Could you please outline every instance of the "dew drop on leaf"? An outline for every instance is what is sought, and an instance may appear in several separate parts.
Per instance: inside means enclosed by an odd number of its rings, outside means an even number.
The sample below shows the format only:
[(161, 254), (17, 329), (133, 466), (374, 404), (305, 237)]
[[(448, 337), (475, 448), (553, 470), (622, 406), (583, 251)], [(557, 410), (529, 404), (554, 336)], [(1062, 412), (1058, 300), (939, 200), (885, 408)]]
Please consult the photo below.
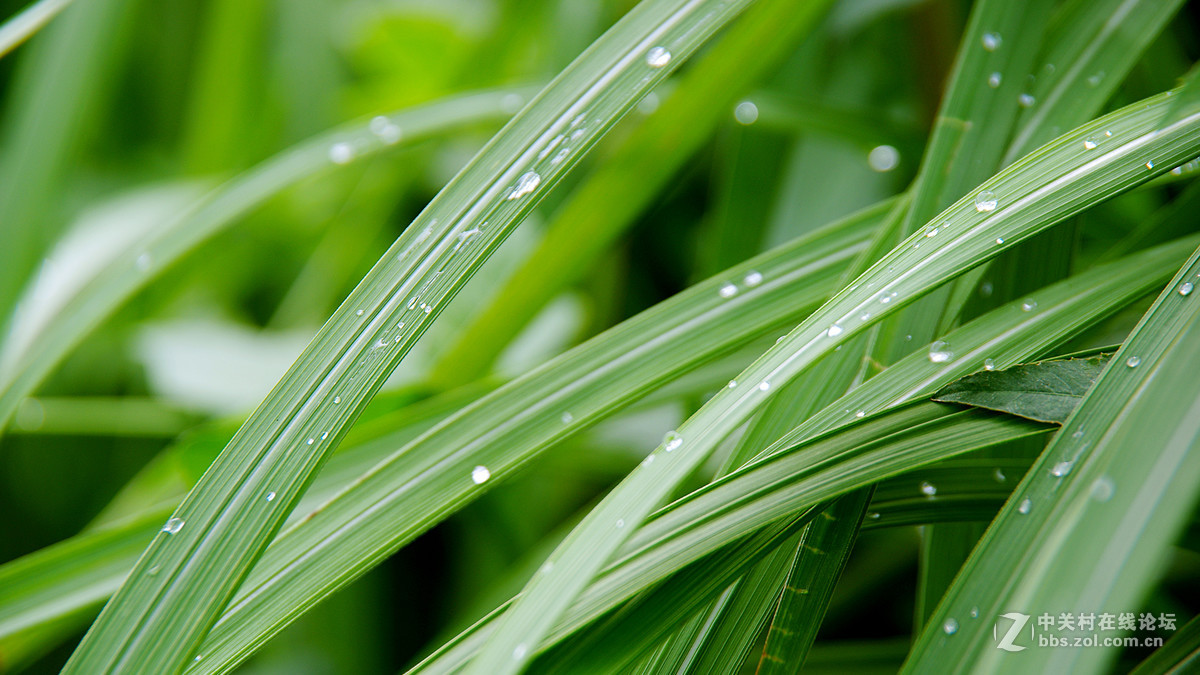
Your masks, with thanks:
[(171, 534), (177, 533), (181, 530), (185, 523), (183, 519), (176, 517), (171, 517), (165, 524), (161, 531)]
[(943, 631), (948, 635), (954, 635), (958, 630), (959, 626), (957, 621), (953, 618), (947, 618), (943, 625)]
[(994, 193), (988, 190), (984, 190), (977, 193), (974, 201), (977, 212), (988, 212), (992, 211), (997, 207), (998, 201)]
[(1032, 499), (1026, 498), (1020, 502), (1017, 509), (1020, 514), (1024, 515), (1030, 513), (1032, 506)]
[(680, 447), (683, 442), (682, 436), (676, 431), (673, 430), (668, 432), (664, 435), (662, 443), (666, 452), (670, 452)]
[(471, 478), (475, 484), (482, 484), (491, 478), (491, 472), (487, 467), (480, 465), (472, 469)]
[(937, 492), (937, 488), (931, 482), (925, 481), (920, 484), (920, 491), (927, 496), (935, 496)]
[(667, 65), (670, 61), (672, 56), (668, 50), (660, 46), (657, 46), (650, 49), (646, 55), (645, 60), (648, 65), (654, 68), (660, 68)]

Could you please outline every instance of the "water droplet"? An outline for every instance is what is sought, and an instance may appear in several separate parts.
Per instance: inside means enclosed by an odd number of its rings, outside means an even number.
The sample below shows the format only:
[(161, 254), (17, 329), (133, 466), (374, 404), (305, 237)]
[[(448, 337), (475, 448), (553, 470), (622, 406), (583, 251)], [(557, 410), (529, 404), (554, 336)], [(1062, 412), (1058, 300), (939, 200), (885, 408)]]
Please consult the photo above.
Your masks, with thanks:
[(568, 157), (571, 151), (567, 148), (563, 148), (557, 152), (551, 160), (551, 165), (558, 165)]
[(657, 46), (650, 49), (646, 55), (645, 60), (648, 65), (654, 68), (660, 68), (667, 65), (671, 59), (671, 53), (661, 46)]
[(935, 341), (930, 346), (928, 357), (931, 362), (936, 363), (942, 363), (950, 361), (953, 357), (953, 352), (948, 349), (949, 345), (943, 341)]
[(880, 145), (871, 149), (868, 155), (868, 163), (871, 169), (877, 172), (887, 172), (897, 168), (900, 158), (899, 151), (894, 147), (890, 145)]
[(929, 238), (935, 236), (939, 232), (939, 228), (935, 227), (926, 229), (924, 237)]
[(871, 318), (871, 314), (865, 311), (860, 314), (859, 319), (862, 321), (867, 321)]
[(943, 625), (943, 631), (948, 635), (952, 635), (956, 633), (959, 627), (958, 622), (953, 618), (947, 618)]
[(759, 111), (756, 105), (750, 101), (742, 101), (735, 106), (733, 114), (736, 122), (742, 125), (750, 125), (757, 121), (759, 115)]
[(758, 285), (763, 282), (764, 277), (760, 272), (752, 270), (745, 275), (743, 279), (744, 284), (748, 287), (753, 287)]
[(330, 148), (328, 155), (330, 160), (336, 164), (343, 165), (348, 163), (354, 159), (354, 151), (353, 146), (345, 142), (334, 143)]
[(1090, 86), (1094, 87), (1099, 85), (1105, 75), (1105, 71), (1099, 71), (1099, 72), (1087, 78), (1087, 82)]
[(994, 289), (993, 284), (989, 281), (985, 281), (980, 284), (979, 292), (982, 297), (990, 297), (993, 293)]
[(727, 385), (727, 388), (732, 389), (736, 388), (737, 386), (737, 381), (735, 380), (730, 380)]
[(989, 75), (987, 82), (989, 87), (994, 89), (999, 87), (1001, 83), (1002, 79), (1002, 74), (998, 72), (994, 72)]
[(616, 522), (616, 527), (619, 528), (623, 528), (625, 524), (625, 523), (624, 519), (618, 519)]
[(726, 282), (719, 288), (718, 293), (722, 298), (730, 298), (736, 295), (738, 291), (737, 287), (732, 283)]
[(491, 472), (487, 467), (480, 465), (472, 469), (471, 478), (475, 484), (482, 484), (491, 478)]
[(1080, 430), (1076, 430), (1072, 435), (1072, 438), (1077, 439), (1082, 438), (1083, 434), (1084, 433), (1082, 429), (1078, 429)]
[(1054, 465), (1050, 470), (1051, 475), (1058, 477), (1066, 476), (1071, 470), (1073, 466), (1071, 462), (1067, 461), (1061, 461)]
[(855, 413), (855, 417), (857, 418), (861, 418), (865, 417), (865, 413), (866, 414), (864, 410), (860, 410)]
[(1131, 356), (1126, 360), (1126, 364), (1128, 368), (1133, 368), (1137, 367), (1140, 363), (1140, 357), (1136, 356)]
[(135, 265), (138, 270), (143, 271), (150, 269), (152, 262), (151, 256), (147, 253), (142, 253), (136, 258)]
[(1090, 137), (1084, 140), (1083, 144), (1084, 148), (1088, 150), (1096, 148), (1098, 146), (1099, 142), (1098, 138), (1094, 137)]
[(269, 502), (274, 500), (276, 496), (276, 493), (272, 491), (267, 494), (265, 498)]
[(1032, 507), (1032, 503), (1031, 499), (1027, 498), (1020, 502), (1017, 509), (1020, 514), (1024, 515), (1030, 513)]
[(311, 446), (312, 445), (314, 444), (315, 439), (310, 437), (310, 438), (307, 439), (306, 444)]
[(1003, 238), (999, 237), (995, 239), (995, 243), (998, 245), (1003, 245), (1005, 241)]
[(363, 316), (364, 312), (364, 310), (362, 309), (358, 309), (356, 312), (356, 316)]
[(768, 381), (762, 381), (758, 386), (758, 390), (765, 392), (769, 390), (771, 386)]
[(541, 177), (537, 172), (530, 171), (520, 176), (516, 184), (513, 189), (506, 198), (508, 200), (515, 200), (531, 193), (540, 185)]
[(323, 432), (321, 436), (321, 440), (325, 440), (328, 438), (329, 432), (327, 431), (325, 432)]
[(198, 654), (194, 657), (193, 661), (195, 662), (199, 662), (203, 659), (203, 655)]
[(1191, 294), (1194, 289), (1194, 286), (1192, 282), (1185, 282), (1179, 287), (1178, 291), (1179, 295), (1183, 296), (1187, 296)]
[(1152, 170), (1154, 167), (1154, 163), (1151, 159), (1151, 161), (1146, 162), (1145, 166), (1148, 170)]
[(666, 452), (671, 452), (681, 446), (683, 442), (682, 436), (676, 431), (673, 430), (668, 432), (664, 435), (662, 443)]
[(996, 481), (1002, 483), (1006, 482), (1007, 479), (1005, 473), (1000, 469), (998, 468), (993, 471), (993, 476)]
[(520, 660), (524, 659), (527, 654), (527, 647), (524, 643), (520, 643), (514, 648), (513, 653), (513, 658), (516, 660)]
[(877, 512), (870, 512), (866, 514), (866, 518), (873, 520), (877, 520), (881, 518), (881, 514)]
[(375, 116), (369, 124), (370, 131), (378, 137), (386, 144), (390, 145), (399, 141), (402, 135), (400, 127), (395, 124), (386, 116)]
[(837, 324), (832, 324), (828, 329), (826, 334), (830, 337), (836, 337), (842, 334), (844, 330), (841, 326)]
[(998, 202), (994, 193), (987, 190), (983, 190), (978, 193), (975, 198), (975, 207), (978, 212), (988, 212), (993, 211), (996, 207)]
[(157, 575), (160, 570), (160, 566), (156, 564), (151, 567), (147, 570), (147, 575), (152, 576)]
[(1027, 93), (1023, 93), (1018, 96), (1018, 105), (1023, 108), (1028, 108), (1034, 105), (1036, 101), (1035, 97)]
[(970, 610), (969, 614), (970, 618), (974, 619), (979, 617), (979, 611), (978, 607), (974, 607)]
[(572, 423), (574, 419), (572, 414), (568, 411), (562, 414), (560, 418), (563, 424), (568, 424)]
[(1107, 476), (1102, 476), (1093, 483), (1091, 493), (1092, 498), (1100, 502), (1107, 502), (1113, 495), (1115, 491), (1115, 485), (1112, 479)]
[(1038, 303), (1033, 298), (1028, 298), (1022, 302), (1021, 309), (1025, 312), (1029, 312), (1034, 310), (1038, 307)]
[(993, 52), (1001, 45), (1002, 41), (1000, 34), (993, 32), (987, 32), (982, 35), (981, 41), (984, 49), (989, 52)]
[(935, 496), (937, 492), (937, 488), (932, 483), (925, 481), (920, 484), (920, 491), (927, 496)]
[(655, 454), (651, 453), (652, 454), (648, 455), (642, 463), (642, 466), (647, 466), (653, 463), (655, 458)]
[(994, 371), (995, 367), (994, 359), (988, 358), (984, 362), (984, 366), (985, 370), (990, 371)]
[(183, 519), (176, 517), (171, 517), (164, 525), (161, 531), (170, 534), (175, 534), (181, 530), (185, 523)]
[(336, 404), (340, 404), (341, 400), (340, 396), (335, 396), (333, 400), (333, 402), (336, 406)]

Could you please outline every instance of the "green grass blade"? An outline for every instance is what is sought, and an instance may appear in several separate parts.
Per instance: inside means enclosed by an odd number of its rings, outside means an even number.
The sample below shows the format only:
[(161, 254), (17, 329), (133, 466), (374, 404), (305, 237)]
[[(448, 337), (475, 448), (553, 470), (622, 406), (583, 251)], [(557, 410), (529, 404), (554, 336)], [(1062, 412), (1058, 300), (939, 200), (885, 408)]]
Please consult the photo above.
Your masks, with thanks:
[(6, 55), (42, 28), (70, 4), (73, 0), (38, 0), (7, 20), (0, 27), (0, 58)]
[(823, 511), (807, 526), (795, 565), (790, 570), (760, 658), (758, 672), (764, 675), (778, 675), (800, 671), (813, 644), (837, 582), (843, 571), (862, 522), (865, 508), (871, 500), (872, 489), (866, 488), (839, 498)]
[[(187, 664), (316, 471), (396, 365), (477, 268), (559, 179), (632, 105), (743, 7), (713, 2), (650, 1), (634, 9), (552, 82), (447, 185), (350, 294), (190, 493), (86, 635), (66, 666), (66, 673), (153, 669), (177, 673)], [(546, 151), (554, 138), (576, 135), (561, 158)], [(345, 156), (347, 148), (330, 148), (334, 159)], [(146, 571), (157, 564), (161, 573), (149, 576)]]
[(60, 182), (69, 169), (71, 158), (95, 126), (115, 65), (124, 53), (119, 31), (133, 0), (91, 0), (73, 5), (21, 54), (6, 101), (6, 112), (0, 146), (4, 148), (0, 161), (0, 250), (4, 250), (4, 265), (0, 266), (0, 323), (6, 330), (19, 293), (63, 224), (64, 214), (56, 210), (62, 206), (55, 201)]
[[(355, 123), (300, 144), (255, 167), (205, 195), (160, 226), (150, 221), (145, 236), (129, 242), (129, 247), (110, 251), (111, 258), (100, 264), (71, 264), (66, 270), (48, 270), (25, 292), (0, 355), (0, 430), (23, 398), (30, 394), (64, 356), (137, 291), (155, 279), (161, 271), (271, 197), (305, 179), (331, 169), (331, 148), (353, 149), (352, 158), (367, 158), (389, 149), (391, 144), (418, 142), (457, 126), (508, 118), (504, 101), (512, 92), (496, 91), (461, 95), (388, 115), (384, 124), (379, 121)], [(52, 260), (67, 253), (61, 250), (51, 254)], [(87, 253), (98, 256), (94, 246)]]
[[(885, 203), (744, 263), (625, 322), (500, 389), (457, 414), (433, 432), (401, 448), (271, 548), (201, 650), (207, 655), (191, 672), (217, 672), (242, 659), (309, 606), (350, 581), (421, 532), (470, 501), (555, 442), (636, 399), (663, 382), (761, 334), (798, 320), (832, 292), (846, 264), (854, 257), (891, 204)], [(758, 271), (763, 282), (729, 299), (719, 292), (728, 277), (739, 278)]]
[[(981, 411), (954, 412), (947, 406), (926, 402), (905, 406), (856, 423), (743, 468), (691, 494), (660, 511), (633, 535), (617, 558), (578, 596), (548, 638), (547, 646), (570, 637), (641, 592), (747, 536), (764, 534), (762, 529), (787, 525), (799, 514), (816, 515), (815, 507), (827, 500), (899, 473), (900, 469), (930, 463), (1018, 437), (1045, 433), (1046, 425)], [(461, 664), (480, 648), (483, 633), (494, 635), (501, 615), (495, 614), (449, 643), (446, 649), (414, 669), (413, 673), (444, 672), (453, 664)], [(689, 589), (697, 582), (679, 583), (675, 605), (662, 598), (646, 605), (649, 612), (665, 612), (660, 620), (670, 624), (670, 608), (688, 600)], [(705, 578), (700, 564), (693, 578)], [(685, 620), (694, 606), (681, 611)], [(712, 588), (714, 596), (725, 587)]]
[(1177, 631), (1167, 642), (1131, 671), (1131, 675), (1182, 675), (1188, 672), (1193, 672), (1200, 664), (1200, 618), (1194, 618)]
[(1092, 117), (1113, 94), (1146, 49), (1182, 4), (1182, 0), (1070, 0), (1060, 8), (1047, 32), (1045, 46), (1032, 88), (1026, 91), (1025, 108), (1005, 159), (1008, 164), (1070, 128)]
[(1142, 601), (1145, 590), (1158, 574), (1161, 551), (1170, 544), (1193, 507), (1200, 478), (1198, 391), (1190, 366), (1200, 355), (1200, 306), (1182, 284), (1195, 282), (1200, 271), (1200, 255), (1197, 251), (1161, 295), (1024, 480), (974, 552), (916, 645), (906, 665), (906, 672), (961, 672), (981, 668), (1004, 672), (1096, 670), (1116, 656), (1113, 649), (1030, 649), (1014, 653), (996, 648), (988, 621), (970, 622), (971, 612), (986, 619), (1004, 612), (1120, 612)]
[(431, 378), (445, 387), (469, 381), (485, 373), (499, 353), (536, 313), (631, 224), (728, 114), (745, 90), (730, 83), (750, 84), (786, 55), (800, 37), (811, 31), (831, 3), (827, 0), (810, 0), (799, 5), (785, 0), (768, 0), (748, 12), (686, 75), (660, 108), (639, 125), (556, 213), (541, 243), (497, 293), (496, 299), (459, 335), (454, 346), (442, 356)]
[[(1157, 173), (1146, 166), (1193, 157), (1200, 148), (1200, 115), (1161, 129), (1156, 128), (1169, 97), (1161, 94), (1078, 128), (1018, 162), (945, 211), (925, 231), (914, 234), (816, 312), (739, 376), (741, 384), (721, 391), (686, 422), (595, 508), (550, 557), (553, 569), (531, 581), (471, 668), (481, 673), (494, 668), (510, 673), (540, 644), (555, 621), (635, 526), (706, 458), (719, 441), (749, 417), (769, 395), (770, 389), (787, 383), (840, 344), (961, 273), (1100, 199), (1150, 179)], [(1098, 132), (1113, 134), (1095, 153), (1085, 148), (1082, 141)]]

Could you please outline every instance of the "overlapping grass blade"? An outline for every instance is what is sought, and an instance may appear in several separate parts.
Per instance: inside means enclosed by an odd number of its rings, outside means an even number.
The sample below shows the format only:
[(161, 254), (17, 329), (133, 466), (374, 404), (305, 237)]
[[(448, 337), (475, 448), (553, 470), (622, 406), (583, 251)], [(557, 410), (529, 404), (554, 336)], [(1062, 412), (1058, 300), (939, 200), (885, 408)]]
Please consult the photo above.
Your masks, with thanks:
[(498, 292), (493, 302), (458, 336), (455, 345), (442, 356), (431, 378), (441, 385), (456, 385), (484, 374), (501, 351), (534, 315), (630, 225), (724, 119), (747, 87), (787, 55), (799, 38), (813, 29), (831, 2), (824, 0), (812, 0), (798, 5), (784, 0), (763, 0), (728, 32), (687, 74), (656, 111), (643, 121), (557, 211), (540, 244)]
[[(429, 205), (342, 304), (189, 495), (94, 624), (66, 666), (66, 672), (155, 669), (169, 673), (182, 670), (328, 454), (398, 362), (468, 278), (555, 183), (647, 91), (744, 7), (742, 3), (653, 0), (638, 6), (570, 66), (486, 146)], [(576, 137), (562, 147), (563, 156), (549, 152), (554, 138), (564, 142), (568, 133)]]
[(241, 660), (310, 605), (349, 582), (421, 532), (470, 501), (555, 442), (636, 399), (668, 379), (768, 331), (775, 331), (801, 318), (834, 290), (846, 264), (855, 256), (890, 205), (888, 201), (727, 271), (740, 277), (756, 270), (764, 281), (730, 299), (720, 295), (726, 274), (709, 280), (612, 329), (500, 389), (447, 420), (445, 424), (393, 453), (336, 499), (321, 507), (301, 526), (284, 534), (265, 556), (202, 648), (206, 658), (191, 668), (195, 672), (218, 672)]
[[(740, 385), (727, 388), (713, 398), (674, 433), (588, 515), (549, 559), (553, 569), (531, 581), (472, 666), (479, 673), (495, 667), (506, 673), (519, 666), (525, 655), (536, 649), (559, 616), (637, 524), (708, 456), (717, 443), (752, 414), (773, 388), (784, 384), (842, 343), (936, 287), (1083, 208), (1153, 177), (1160, 167), (1196, 154), (1200, 148), (1200, 115), (1161, 129), (1156, 128), (1169, 97), (1164, 94), (1141, 102), (1076, 129), (1016, 163), (935, 218), (926, 231), (915, 233), (810, 317), (739, 376)], [(1085, 149), (1082, 140), (1104, 131), (1112, 135), (1096, 149)]]
[(906, 672), (962, 672), (983, 667), (1001, 672), (1095, 670), (1115, 656), (1114, 649), (1029, 649), (1016, 654), (995, 648), (988, 622), (970, 622), (968, 616), (994, 617), (1003, 612), (1041, 613), (1051, 607), (1073, 612), (1119, 612), (1136, 606), (1158, 573), (1161, 552), (1173, 541), (1184, 519), (1191, 514), (1200, 480), (1200, 453), (1195, 452), (1200, 434), (1200, 392), (1189, 368), (1200, 356), (1200, 306), (1190, 294), (1200, 272), (1200, 252), (1194, 254), (1139, 324), (1092, 389), (1030, 471), (964, 567), (916, 645), (905, 668)]
[[(577, 639), (604, 643), (604, 637), (579, 632), (638, 594), (666, 581), (655, 593), (655, 600), (640, 603), (653, 617), (658, 635), (671, 628), (725, 588), (735, 574), (721, 564), (721, 556), (737, 548), (745, 537), (772, 535), (778, 544), (797, 526), (815, 515), (821, 503), (904, 470), (1019, 437), (1045, 433), (1049, 426), (978, 410), (955, 412), (950, 406), (925, 402), (902, 407), (861, 421), (748, 465), (659, 511), (637, 531), (610, 565), (578, 596), (547, 638), (547, 647), (580, 633)], [(496, 632), (501, 615), (498, 611), (454, 640), (446, 648), (414, 669), (412, 673), (447, 672), (470, 660), (485, 639)], [(626, 649), (631, 641), (654, 639), (644, 622), (626, 620), (609, 624), (616, 649)], [(700, 579), (716, 579), (725, 583), (712, 582), (708, 598), (698, 598), (695, 588)], [(675, 572), (696, 564), (686, 579), (674, 577)], [(715, 554), (711, 566), (701, 562)]]
[(23, 398), (30, 394), (55, 365), (102, 321), (165, 268), (280, 191), (336, 166), (329, 160), (332, 147), (353, 151), (353, 158), (368, 158), (395, 144), (417, 142), (460, 126), (509, 117), (504, 99), (514, 93), (510, 90), (464, 94), (355, 124), (321, 135), (286, 151), (218, 187), (127, 249), (112, 252), (113, 257), (102, 264), (91, 264), (87, 277), (74, 279), (66, 293), (55, 281), (55, 275), (47, 272), (26, 290), (0, 354), (0, 430)]

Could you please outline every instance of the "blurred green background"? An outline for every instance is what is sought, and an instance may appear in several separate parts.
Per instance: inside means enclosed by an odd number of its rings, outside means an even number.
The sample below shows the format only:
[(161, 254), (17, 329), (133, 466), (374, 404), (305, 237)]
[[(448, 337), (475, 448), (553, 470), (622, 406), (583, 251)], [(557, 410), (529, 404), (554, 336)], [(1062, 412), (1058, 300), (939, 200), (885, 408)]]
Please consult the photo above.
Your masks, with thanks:
[[(512, 91), (510, 114), (634, 4), (591, 0), (154, 0), (77, 0), (76, 5), (0, 63), (0, 226), (26, 232), (13, 250), (0, 252), (0, 293), (16, 293), (65, 235), (161, 220), (210, 187), (332, 126), (469, 91), (498, 88)], [(235, 420), (252, 409), (347, 293), (431, 197), (488, 139), (498, 124), (476, 124), (324, 173), (287, 190), (171, 267), (90, 336), (39, 389), (0, 442), (0, 561), (10, 560), (80, 532), (155, 454), (209, 420)], [(900, 191), (911, 180), (969, 5), (953, 0), (842, 0), (813, 38), (796, 47), (763, 81), (731, 83), (746, 95), (625, 235), (543, 312), (500, 358), (498, 377), (512, 376), (738, 260)], [(522, 575), (580, 513), (702, 399), (660, 396), (568, 442), (534, 470), (486, 496), (296, 623), (243, 668), (252, 673), (392, 673), (518, 588)], [(876, 646), (884, 672), (906, 651), (912, 594), (880, 591), (913, 578), (918, 540), (911, 529), (864, 534), (824, 629), (828, 638), (896, 638)], [(439, 320), (388, 385), (401, 403), (432, 395), (423, 376), (492, 290), (536, 242), (541, 225), (588, 167), (584, 165), (538, 209)], [(1118, 98), (1128, 100), (1169, 87), (1199, 52), (1194, 2), (1150, 51)], [(1179, 189), (1168, 186), (1133, 194), (1086, 214), (1088, 245), (1099, 251)], [(670, 93), (670, 81), (609, 135), (611, 144)], [(29, 667), (28, 672), (57, 672), (78, 636)], [(0, 16), (12, 16), (27, 3), (0, 1)], [(603, 161), (606, 144), (588, 161)]]

